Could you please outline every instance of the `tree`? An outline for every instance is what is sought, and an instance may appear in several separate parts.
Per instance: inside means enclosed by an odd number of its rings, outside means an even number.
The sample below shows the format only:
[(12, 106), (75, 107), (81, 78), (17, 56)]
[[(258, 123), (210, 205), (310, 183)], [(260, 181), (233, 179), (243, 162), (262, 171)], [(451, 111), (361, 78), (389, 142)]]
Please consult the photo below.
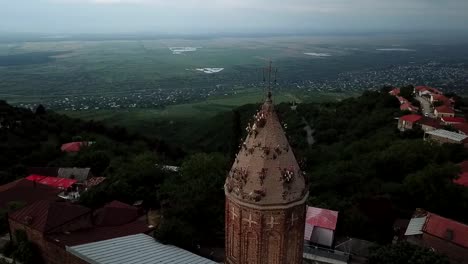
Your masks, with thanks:
[(44, 106), (41, 104), (39, 104), (35, 111), (35, 114), (38, 115), (42, 115), (46, 114), (46, 110)]
[(406, 99), (410, 101), (412, 101), (413, 98), (414, 86), (410, 85), (409, 86), (405, 86), (400, 88), (400, 93), (399, 95)]
[(404, 242), (400, 242), (402, 243), (393, 244), (380, 247), (374, 250), (370, 255), (368, 261), (369, 264), (395, 264), (399, 263), (418, 264), (448, 264), (450, 263), (447, 257), (434, 252), (434, 251)]
[(186, 248), (192, 249), (199, 244), (217, 244), (224, 239), (224, 193), (222, 188), (227, 170), (227, 161), (221, 154), (205, 154), (201, 153), (188, 157), (183, 163), (181, 169), (180, 174), (170, 178), (161, 186), (160, 197), (162, 208), (163, 219), (161, 225), (156, 234), (157, 238), (162, 241)]

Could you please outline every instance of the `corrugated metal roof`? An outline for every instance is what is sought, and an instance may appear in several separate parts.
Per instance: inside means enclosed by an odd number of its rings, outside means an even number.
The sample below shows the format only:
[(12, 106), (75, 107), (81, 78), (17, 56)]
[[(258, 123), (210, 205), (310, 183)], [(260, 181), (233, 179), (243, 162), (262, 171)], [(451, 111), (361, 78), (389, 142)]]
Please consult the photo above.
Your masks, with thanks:
[(92, 264), (165, 264), (169, 263), (188, 264), (214, 264), (215, 262), (171, 245), (165, 245), (158, 242), (153, 238), (144, 234), (139, 234), (80, 245), (71, 247), (67, 247), (67, 251), (76, 256)]
[(468, 136), (461, 134), (453, 132), (447, 130), (439, 129), (440, 130), (435, 130), (427, 132), (425, 133), (427, 134), (450, 139), (456, 141), (461, 141), (465, 140)]
[(406, 231), (404, 235), (407, 236), (423, 234), (423, 227), (426, 221), (427, 216), (423, 216), (425, 217), (412, 218), (409, 223)]

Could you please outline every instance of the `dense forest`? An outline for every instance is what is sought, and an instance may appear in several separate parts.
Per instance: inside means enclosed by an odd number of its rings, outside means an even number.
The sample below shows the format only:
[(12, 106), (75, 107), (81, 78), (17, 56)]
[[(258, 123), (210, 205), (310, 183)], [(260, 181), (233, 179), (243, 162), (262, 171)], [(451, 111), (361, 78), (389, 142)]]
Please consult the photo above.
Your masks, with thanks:
[[(224, 238), (224, 193), (222, 189), (225, 177), (241, 140), (245, 135), (245, 127), (259, 105), (246, 105), (203, 121), (191, 127), (181, 127), (173, 131), (181, 140), (180, 148), (154, 138), (149, 138), (129, 133), (123, 128), (109, 128), (97, 122), (86, 122), (69, 118), (44, 110), (33, 112), (8, 106), (5, 102), (0, 102), (0, 115), (2, 122), (0, 148), (2, 152), (0, 163), (0, 182), (5, 183), (25, 175), (25, 169), (29, 166), (90, 166), (95, 174), (107, 178), (103, 184), (85, 193), (80, 202), (93, 208), (115, 199), (130, 203), (142, 200), (145, 208), (157, 209), (163, 216), (155, 236), (160, 240), (194, 250), (198, 245), (211, 246), (222, 246)], [(384, 92), (364, 92), (362, 96), (341, 101), (318, 104), (299, 104), (296, 109), (287, 104), (281, 104), (276, 107), (299, 163), (310, 179), (310, 197), (307, 204), (339, 211), (337, 237), (355, 237), (385, 244), (393, 239), (393, 222), (399, 218), (409, 218), (415, 209), (419, 207), (463, 222), (468, 222), (468, 190), (452, 183), (459, 170), (456, 164), (468, 158), (468, 152), (459, 145), (439, 145), (423, 141), (421, 132), (400, 133), (396, 128), (396, 117), (401, 115), (398, 100)], [(60, 144), (77, 139), (90, 140), (98, 142), (75, 156), (64, 155), (59, 150)], [(313, 127), (315, 142), (312, 146), (308, 144), (304, 127), (306, 123)], [(168, 171), (156, 164), (181, 165), (179, 173)], [(187, 138), (188, 130), (191, 136)]]

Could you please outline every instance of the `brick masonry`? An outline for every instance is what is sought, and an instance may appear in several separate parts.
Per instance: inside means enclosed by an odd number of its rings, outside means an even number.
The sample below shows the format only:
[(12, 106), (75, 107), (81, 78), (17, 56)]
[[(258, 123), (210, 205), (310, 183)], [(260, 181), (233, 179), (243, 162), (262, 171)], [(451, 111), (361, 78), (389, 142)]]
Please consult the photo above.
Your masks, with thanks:
[(226, 232), (225, 242), (226, 250), (226, 263), (231, 264), (297, 264), (302, 263), (303, 242), (303, 238), (305, 223), (306, 208), (304, 203), (288, 208), (270, 210), (264, 209), (260, 210), (241, 205), (227, 197), (225, 214)]
[(13, 239), (15, 242), (16, 238), (14, 236), (16, 230), (21, 230), (25, 231), (28, 237), (28, 240), (32, 242), (39, 247), (42, 258), (45, 264), (87, 264), (89, 263), (82, 260), (67, 252), (65, 248), (56, 244), (44, 237), (42, 233), (36, 230), (32, 229), (27, 226), (17, 222), (9, 218), (10, 231), (13, 235)]

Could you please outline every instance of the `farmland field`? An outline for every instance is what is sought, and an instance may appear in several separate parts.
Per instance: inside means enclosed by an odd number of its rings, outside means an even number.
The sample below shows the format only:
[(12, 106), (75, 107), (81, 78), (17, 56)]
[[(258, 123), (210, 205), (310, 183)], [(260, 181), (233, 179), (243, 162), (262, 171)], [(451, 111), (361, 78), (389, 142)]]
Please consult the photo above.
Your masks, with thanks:
[(277, 101), (311, 101), (334, 100), (358, 93), (366, 89), (376, 89), (385, 85), (424, 84), (464, 94), (468, 89), (468, 52), (465, 41), (452, 42), (423, 36), (393, 35), (325, 36), (228, 37), (173, 38), (165, 37), (120, 38), (66, 37), (52, 40), (46, 36), (20, 39), (2, 38), (0, 34), (0, 98), (16, 105), (32, 108), (40, 103), (52, 109), (78, 117), (125, 123), (132, 123), (149, 118), (188, 118), (209, 116), (243, 104), (262, 101), (264, 89), (262, 69), (271, 59), (278, 68), (277, 83), (273, 88)]

